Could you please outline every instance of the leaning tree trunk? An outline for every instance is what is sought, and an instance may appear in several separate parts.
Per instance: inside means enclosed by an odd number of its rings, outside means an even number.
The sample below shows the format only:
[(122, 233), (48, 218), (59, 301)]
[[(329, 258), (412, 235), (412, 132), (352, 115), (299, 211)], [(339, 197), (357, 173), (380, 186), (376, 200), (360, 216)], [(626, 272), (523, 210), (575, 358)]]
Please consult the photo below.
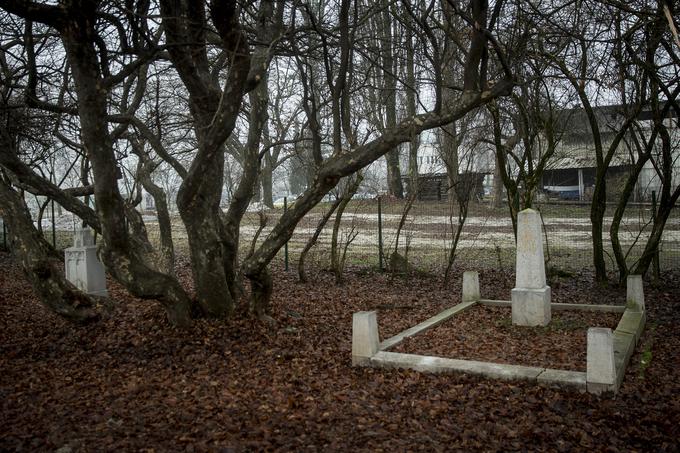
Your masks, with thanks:
[(607, 283), (606, 264), (604, 258), (604, 245), (603, 241), (604, 221), (604, 217), (606, 210), (606, 168), (598, 167), (596, 170), (595, 184), (591, 206), (590, 218), (593, 243), (593, 260), (595, 271), (595, 280), (599, 283)]
[(262, 194), (262, 202), (265, 206), (269, 208), (273, 208), (273, 166), (270, 160), (270, 156), (266, 156), (263, 160), (264, 164), (263, 165), (261, 175), (260, 177)]
[(363, 180), (363, 176), (360, 171), (354, 180), (349, 182), (342, 196), (336, 211), (336, 216), (333, 225), (331, 247), (331, 264), (335, 277), (336, 283), (342, 283), (342, 275), (343, 269), (338, 248), (338, 236), (343, 213), (347, 206), (358, 189)]
[(680, 196), (680, 185), (676, 186), (672, 192), (673, 176), (673, 157), (671, 149), (671, 138), (666, 127), (661, 127), (660, 132), (662, 143), (662, 152), (661, 157), (662, 161), (660, 165), (662, 181), (661, 196), (658, 209), (654, 218), (653, 227), (642, 255), (635, 269), (635, 273), (645, 275), (651, 263), (658, 254), (659, 245), (662, 239), (663, 232), (667, 221)]
[(336, 185), (341, 178), (352, 174), (374, 162), (396, 146), (409, 140), (416, 134), (456, 121), (474, 109), (486, 104), (500, 95), (507, 95), (513, 84), (505, 79), (491, 87), (491, 91), (463, 97), (460, 103), (453, 110), (426, 113), (403, 121), (400, 125), (372, 141), (361, 145), (349, 152), (331, 157), (320, 167), (313, 183), (296, 201), (294, 205), (283, 215), (254, 254), (244, 261), (242, 267), (243, 275), (254, 283), (259, 283), (261, 272), (290, 238), (298, 221), (322, 199), (324, 195)]
[(622, 284), (626, 281), (629, 271), (626, 261), (626, 255), (624, 255), (619, 238), (619, 230), (621, 222), (630, 198), (633, 192), (639, 176), (642, 169), (649, 158), (649, 154), (645, 153), (639, 157), (633, 169), (629, 174), (622, 192), (618, 201), (616, 210), (613, 216), (612, 223), (610, 227), (610, 235), (613, 252), (617, 265), (619, 273), (619, 283)]
[(305, 264), (306, 256), (317, 241), (328, 221), (342, 201), (343, 197), (338, 197), (320, 220), (312, 237), (310, 237), (300, 255), (298, 263), (298, 274), (300, 282), (305, 283), (307, 282), (307, 277), (305, 271)]
[(39, 232), (35, 229), (29, 212), (20, 196), (4, 181), (0, 177), (0, 214), (3, 218), (8, 228), (10, 249), (20, 263), (34, 290), (43, 304), (57, 314), (71, 321), (80, 323), (92, 321), (98, 319), (104, 306), (100, 297), (92, 297), (80, 291), (66, 279), (61, 271), (50, 259), (48, 251), (42, 243)]
[(670, 202), (659, 207), (653, 225), (651, 232), (641, 257), (634, 271), (635, 274), (645, 275), (658, 251), (660, 242), (661, 242), (664, 229), (667, 221), (675, 204), (678, 200), (680, 193), (680, 187), (675, 193)]

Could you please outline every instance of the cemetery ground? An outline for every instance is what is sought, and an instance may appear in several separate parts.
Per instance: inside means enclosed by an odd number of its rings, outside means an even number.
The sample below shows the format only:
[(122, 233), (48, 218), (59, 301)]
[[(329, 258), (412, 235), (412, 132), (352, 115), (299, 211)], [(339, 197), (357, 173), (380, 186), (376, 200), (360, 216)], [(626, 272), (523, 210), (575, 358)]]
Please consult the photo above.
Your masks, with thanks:
[[(47, 311), (33, 296), (29, 285), (8, 253), (0, 253), (0, 451), (9, 451), (395, 451), (526, 451), (680, 451), (680, 273), (665, 273), (665, 284), (655, 288), (645, 283), (647, 326), (629, 365), (619, 394), (599, 396), (567, 389), (544, 387), (529, 383), (492, 380), (458, 374), (436, 375), (404, 370), (384, 370), (350, 366), (352, 313), (363, 310), (377, 310), (381, 338), (387, 338), (460, 301), (461, 273), (457, 268), (453, 280), (445, 288), (440, 273), (395, 277), (365, 269), (348, 269), (345, 285), (335, 285), (331, 273), (310, 271), (310, 283), (298, 284), (294, 271), (284, 272), (279, 263), (274, 263), (273, 326), (262, 324), (240, 313), (228, 321), (198, 320), (188, 331), (170, 328), (158, 303), (134, 299), (109, 279), (108, 288), (115, 305), (112, 312), (97, 323), (77, 328)], [(554, 315), (550, 328), (515, 327), (508, 321), (510, 309), (476, 307), (403, 345), (417, 353), (435, 352), (463, 358), (570, 369), (585, 366), (585, 329), (592, 323), (609, 327), (617, 321), (607, 314)], [(596, 289), (590, 274), (583, 272), (565, 278), (552, 277), (553, 302), (624, 305), (626, 288)], [(515, 281), (512, 272), (487, 269), (480, 271), (482, 297), (506, 300)], [(189, 286), (190, 270), (180, 255), (176, 273)]]

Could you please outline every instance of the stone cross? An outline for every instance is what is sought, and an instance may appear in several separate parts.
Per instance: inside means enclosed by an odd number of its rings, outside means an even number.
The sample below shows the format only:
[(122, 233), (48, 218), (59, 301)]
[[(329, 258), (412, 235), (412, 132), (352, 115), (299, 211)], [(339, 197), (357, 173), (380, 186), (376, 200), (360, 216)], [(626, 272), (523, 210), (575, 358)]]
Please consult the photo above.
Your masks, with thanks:
[(527, 209), (518, 213), (517, 228), (516, 277), (516, 284), (512, 292), (512, 320), (514, 325), (531, 326), (545, 326), (551, 321), (550, 297), (551, 295), (550, 288), (546, 283), (546, 279), (540, 214), (536, 210)]

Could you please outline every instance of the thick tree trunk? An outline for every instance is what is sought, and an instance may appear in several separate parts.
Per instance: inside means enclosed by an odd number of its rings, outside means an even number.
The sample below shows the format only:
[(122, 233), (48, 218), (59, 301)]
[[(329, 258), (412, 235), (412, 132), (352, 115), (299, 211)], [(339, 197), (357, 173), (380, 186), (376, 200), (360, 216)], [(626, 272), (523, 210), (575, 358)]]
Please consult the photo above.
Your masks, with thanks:
[(399, 149), (396, 148), (386, 154), (385, 157), (387, 165), (387, 174), (388, 190), (389, 194), (397, 198), (403, 198), (403, 184), (401, 180), (401, 171), (399, 165)]
[(446, 168), (448, 181), (447, 194), (451, 199), (455, 199), (456, 195), (455, 188), (458, 182), (460, 169), (459, 168), (459, 159), (458, 152), (459, 142), (457, 133), (456, 123), (452, 123), (444, 127), (443, 126), (441, 133), (442, 147), (441, 154)]
[[(395, 72), (395, 65), (392, 46), (393, 42), (391, 18), (387, 1), (385, 4), (381, 19), (381, 32), (382, 36), (381, 45), (382, 60), (385, 70), (383, 78), (385, 86), (384, 97), (386, 118), (385, 119), (385, 125), (387, 129), (395, 127), (397, 123), (397, 96)], [(395, 147), (385, 155), (387, 166), (388, 190), (391, 195), (401, 199), (404, 197), (399, 158), (399, 148)]]
[(503, 201), (503, 180), (501, 174), (500, 164), (497, 156), (496, 160), (493, 177), (493, 208), (501, 208)]
[[(234, 194), (228, 210), (224, 218), (224, 242), (226, 246), (223, 259), (225, 272), (230, 293), (234, 301), (239, 300), (243, 291), (238, 270), (238, 253), (240, 229), (241, 222), (254, 193), (259, 181), (260, 171), (259, 148), (264, 127), (268, 119), (267, 109), (269, 100), (268, 95), (267, 77), (265, 73), (263, 79), (249, 95), (251, 106), (249, 118), (250, 123), (247, 142), (244, 149), (243, 172), (237, 189)], [(266, 49), (258, 49), (255, 54), (256, 57)]]
[(80, 323), (92, 321), (98, 319), (104, 306), (103, 298), (90, 296), (82, 292), (67, 280), (51, 259), (47, 250), (40, 240), (40, 235), (34, 226), (29, 212), (20, 196), (0, 178), (0, 213), (7, 227), (10, 249), (21, 265), (39, 299), (44, 305), (57, 314), (71, 321)]
[[(227, 278), (223, 259), (225, 242), (220, 232), (222, 228), (219, 210), (219, 200), (214, 200), (210, 203), (183, 200), (181, 188), (178, 203), (180, 215), (186, 228), (192, 266), (192, 272), (197, 301), (204, 315), (211, 317), (223, 317), (229, 315), (233, 309), (233, 303), (227, 282)], [(214, 168), (218, 171), (206, 171), (205, 177), (220, 184), (221, 165), (215, 163)]]
[[(460, 141), (458, 135), (456, 124), (457, 123), (453, 122), (442, 127), (440, 132), (441, 142), (441, 156), (446, 168), (448, 180), (447, 195), (452, 202), (455, 197), (455, 192), (454, 190), (458, 180), (459, 168), (459, 162), (458, 149)], [(442, 73), (442, 85), (441, 92), (443, 105), (448, 106), (456, 102), (458, 94), (453, 88), (460, 83), (454, 70), (457, 66), (457, 49), (453, 42), (448, 42), (444, 44), (444, 53), (441, 71)], [(454, 35), (460, 31), (452, 29), (454, 25), (452, 22), (456, 16), (447, 0), (442, 0), (441, 3), (446, 19), (444, 26), (448, 35)]]
[(590, 216), (591, 224), (591, 231), (593, 243), (593, 261), (595, 272), (595, 280), (599, 283), (607, 283), (606, 264), (604, 258), (604, 244), (603, 239), (604, 221), (604, 217), (606, 210), (606, 168), (600, 167), (596, 171), (595, 186), (592, 199)]
[(117, 165), (107, 121), (107, 92), (99, 72), (99, 65), (94, 43), (97, 39), (92, 18), (96, 17), (95, 4), (87, 4), (87, 7), (69, 11), (69, 18), (61, 33), (66, 53), (73, 72), (77, 96), (82, 138), (91, 164), (94, 176), (94, 190), (98, 217), (101, 224), (103, 243), (100, 250), (101, 258), (108, 271), (137, 297), (159, 299), (165, 307), (169, 320), (175, 325), (187, 325), (190, 321), (190, 301), (176, 279), (160, 272), (150, 266), (150, 262), (138, 245), (128, 235), (126, 223), (126, 206), (118, 190)]
[(251, 311), (260, 320), (271, 322), (273, 319), (268, 315), (269, 303), (273, 289), (273, 281), (270, 273), (267, 267), (264, 267), (256, 277), (251, 279), (251, 291), (252, 297), (251, 304)]
[(270, 208), (274, 208), (273, 201), (273, 173), (272, 164), (267, 155), (263, 161), (264, 163), (260, 177), (262, 194), (262, 202), (266, 207)]

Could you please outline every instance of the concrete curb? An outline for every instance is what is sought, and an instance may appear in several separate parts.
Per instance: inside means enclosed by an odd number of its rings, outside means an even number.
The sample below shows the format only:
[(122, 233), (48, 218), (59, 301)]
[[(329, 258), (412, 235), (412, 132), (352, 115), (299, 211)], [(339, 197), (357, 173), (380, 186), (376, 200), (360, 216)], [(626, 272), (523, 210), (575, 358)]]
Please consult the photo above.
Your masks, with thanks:
[[(551, 303), (551, 310), (558, 311), (584, 311), (603, 312), (622, 313), (626, 310), (626, 306), (608, 305), (575, 304), (559, 303)], [(486, 306), (511, 307), (512, 303), (511, 301), (499, 300), (494, 300), (480, 299), (479, 304)]]
[(519, 380), (530, 381), (550, 386), (570, 387), (585, 390), (586, 384), (585, 373), (536, 367), (467, 360), (452, 359), (433, 356), (428, 356), (380, 351), (371, 358), (367, 365), (384, 368), (398, 368), (411, 369), (422, 372), (440, 373), (457, 372), (489, 378), (507, 380)]
[(476, 304), (476, 301), (474, 301), (461, 303), (443, 311), (436, 315), (394, 336), (387, 339), (380, 343), (379, 350), (383, 351), (393, 347), (401, 343), (407, 338), (411, 337), (437, 326), (457, 314)]
[[(437, 326), (459, 313), (477, 304), (488, 306), (511, 307), (513, 302), (507, 301), (482, 299), (464, 302), (445, 310), (434, 316), (379, 343), (377, 323), (374, 312), (360, 312), (355, 314), (353, 328), (353, 365), (387, 368), (403, 368), (435, 373), (457, 372), (497, 379), (530, 381), (540, 385), (566, 387), (598, 394), (609, 391), (616, 393), (622, 383), (626, 368), (644, 329), (646, 316), (640, 287), (626, 306), (550, 303), (551, 310), (566, 310), (623, 313), (615, 331), (595, 328), (589, 330), (588, 348), (599, 345), (593, 349), (605, 359), (613, 360), (614, 372), (608, 374), (605, 379), (597, 380), (599, 367), (592, 368), (589, 361), (587, 372), (582, 372), (517, 365), (445, 358), (440, 357), (388, 352), (387, 349), (396, 346), (406, 339)], [(607, 343), (604, 350), (598, 342), (591, 343), (591, 330), (605, 331)], [(599, 355), (591, 357), (597, 365)], [(364, 317), (370, 321), (360, 322)]]

